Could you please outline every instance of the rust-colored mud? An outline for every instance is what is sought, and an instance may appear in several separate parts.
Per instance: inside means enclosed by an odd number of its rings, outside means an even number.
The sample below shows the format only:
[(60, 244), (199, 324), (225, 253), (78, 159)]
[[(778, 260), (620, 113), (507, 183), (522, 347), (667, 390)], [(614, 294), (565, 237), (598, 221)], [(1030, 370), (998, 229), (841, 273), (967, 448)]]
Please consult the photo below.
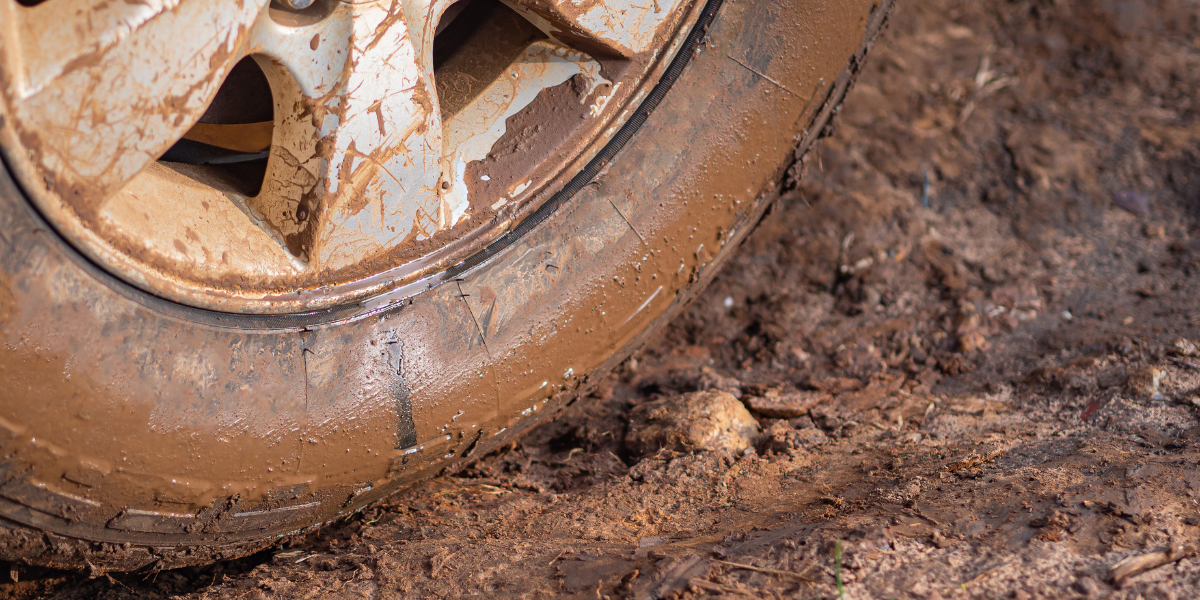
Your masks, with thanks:
[[(413, 299), (335, 319), (319, 316), (307, 321), (242, 319), (193, 311), (139, 294), (108, 281), (45, 230), (7, 180), (0, 181), (0, 229), (9, 250), (0, 256), (0, 281), (12, 294), (0, 349), (0, 380), (9, 394), (0, 405), (5, 470), (0, 481), (0, 516), (53, 534), (33, 544), (6, 528), (5, 556), (50, 565), (95, 569), (166, 568), (244, 553), (353, 511), (407, 484), (488, 453), (509, 442), (607, 371), (715, 274), (719, 259), (750, 230), (787, 165), (796, 141), (824, 125), (862, 52), (886, 14), (865, 2), (831, 7), (821, 0), (799, 0), (790, 6), (796, 21), (774, 19), (766, 5), (729, 5), (707, 30), (708, 38), (741, 48), (738, 59), (687, 45), (681, 54), (692, 62), (640, 132), (593, 182), (483, 268), (466, 272)], [(783, 77), (810, 97), (781, 93), (769, 77)], [(793, 133), (781, 136), (775, 122), (787, 123)]]
[[(841, 574), (848, 598), (1191, 598), (1200, 588), (1197, 451), (1200, 360), (1180, 338), (1198, 343), (1197, 148), (1200, 138), (1194, 104), (1200, 69), (1193, 33), (1197, 9), (1185, 2), (937, 2), (903, 4), (841, 114), (837, 130), (808, 161), (805, 181), (787, 195), (706, 292), (658, 338), (559, 418), (456, 475), (436, 478), (291, 545), (213, 567), (93, 579), (41, 571), (17, 571), (23, 582), (6, 586), (7, 597), (248, 598), (559, 595), (580, 597), (835, 596), (835, 547), (843, 547)], [(755, 409), (767, 438), (751, 456), (659, 453), (636, 461), (622, 445), (632, 408), (656, 398), (708, 388), (727, 390)], [(472, 318), (484, 323), (492, 285), (466, 289)], [(1174, 560), (1113, 581), (1114, 565), (1144, 555), (1143, 564)]]

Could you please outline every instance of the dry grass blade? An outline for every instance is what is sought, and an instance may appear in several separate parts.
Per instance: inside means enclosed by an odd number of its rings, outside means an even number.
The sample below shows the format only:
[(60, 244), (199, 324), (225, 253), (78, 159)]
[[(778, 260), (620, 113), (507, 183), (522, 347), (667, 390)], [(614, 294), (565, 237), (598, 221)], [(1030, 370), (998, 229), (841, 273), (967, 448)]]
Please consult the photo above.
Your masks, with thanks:
[(815, 582), (816, 580), (806, 576), (793, 572), (767, 568), (746, 564), (714, 559), (713, 562), (742, 569), (792, 578), (804, 582)]

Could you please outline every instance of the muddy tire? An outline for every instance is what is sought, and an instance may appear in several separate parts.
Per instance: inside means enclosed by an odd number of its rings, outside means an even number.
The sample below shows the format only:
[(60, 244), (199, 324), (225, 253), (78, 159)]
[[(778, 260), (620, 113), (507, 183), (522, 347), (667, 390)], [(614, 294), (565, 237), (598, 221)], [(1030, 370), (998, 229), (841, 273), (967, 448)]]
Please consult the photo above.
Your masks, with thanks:
[(408, 483), (463, 464), (506, 443), (580, 394), (621, 361), (701, 290), (794, 174), (797, 161), (828, 126), (891, 2), (812, 0), (709, 0), (671, 61), (623, 129), (553, 196), (489, 246), (445, 271), (399, 302), (364, 300), (313, 312), (283, 315), (232, 314), (199, 308), (149, 294), (83, 253), (32, 204), (5, 148), (9, 169), (0, 173), (0, 427), (0, 558), (58, 567), (115, 570), (175, 566), (244, 555), (357, 510)]

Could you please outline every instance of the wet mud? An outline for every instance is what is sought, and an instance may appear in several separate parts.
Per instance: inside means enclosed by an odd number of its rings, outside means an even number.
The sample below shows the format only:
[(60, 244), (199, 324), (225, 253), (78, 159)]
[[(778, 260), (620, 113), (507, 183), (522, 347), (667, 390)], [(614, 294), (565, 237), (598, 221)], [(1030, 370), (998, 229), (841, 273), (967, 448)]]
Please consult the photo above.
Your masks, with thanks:
[[(320, 532), (244, 559), (199, 568), (93, 577), (14, 566), (0, 598), (357, 598), (493, 596), (502, 597), (837, 597), (839, 580), (847, 598), (1191, 598), (1200, 590), (1200, 447), (1200, 278), (1200, 123), (1194, 92), (1200, 88), (1200, 9), (1188, 2), (934, 0), (901, 4), (839, 116), (836, 130), (804, 161), (804, 172), (703, 295), (645, 348), (558, 418), (460, 472), (421, 483)], [(744, 451), (668, 447), (654, 452), (628, 445), (659, 404), (704, 389), (738, 398), (758, 423), (755, 446)]]

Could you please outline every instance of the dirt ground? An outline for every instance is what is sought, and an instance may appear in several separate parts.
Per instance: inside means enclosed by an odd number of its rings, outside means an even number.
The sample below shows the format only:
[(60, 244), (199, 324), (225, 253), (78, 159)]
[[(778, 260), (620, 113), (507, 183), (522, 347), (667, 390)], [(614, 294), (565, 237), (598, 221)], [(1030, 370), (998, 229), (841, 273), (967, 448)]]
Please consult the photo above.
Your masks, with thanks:
[[(97, 578), (13, 567), (19, 582), (0, 585), (1, 598), (184, 598), (605, 597), (1000, 598), (1194, 598), (1200, 596), (1200, 299), (1200, 5), (1186, 0), (926, 0), (901, 4), (839, 118), (837, 131), (808, 159), (806, 177), (771, 213), (701, 299), (616, 374), (558, 419), (462, 473), (430, 480), (304, 540), (238, 561), (185, 570)], [(755, 451), (656, 452), (639, 459), (624, 442), (634, 406), (706, 388), (728, 391), (753, 410), (763, 433)]]

